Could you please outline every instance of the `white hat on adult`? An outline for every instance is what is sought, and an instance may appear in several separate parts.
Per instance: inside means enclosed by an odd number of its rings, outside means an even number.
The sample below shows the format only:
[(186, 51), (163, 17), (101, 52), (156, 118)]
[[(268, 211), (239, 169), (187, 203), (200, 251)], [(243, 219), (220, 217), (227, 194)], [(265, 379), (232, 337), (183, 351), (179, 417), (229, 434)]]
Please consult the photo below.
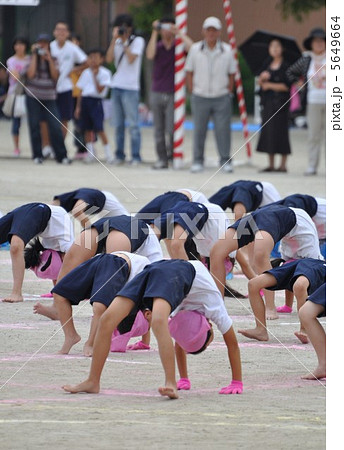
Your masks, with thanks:
[(216, 29), (217, 30), (221, 30), (222, 26), (221, 22), (217, 17), (211, 16), (207, 18), (206, 18), (203, 23), (203, 29), (211, 28), (211, 27)]

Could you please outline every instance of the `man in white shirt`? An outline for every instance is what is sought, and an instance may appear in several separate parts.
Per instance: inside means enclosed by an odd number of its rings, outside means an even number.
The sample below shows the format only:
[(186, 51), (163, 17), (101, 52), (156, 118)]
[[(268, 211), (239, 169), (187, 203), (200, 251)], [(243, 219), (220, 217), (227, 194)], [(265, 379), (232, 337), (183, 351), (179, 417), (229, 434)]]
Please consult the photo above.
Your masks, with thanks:
[(55, 39), (50, 45), (51, 55), (58, 60), (59, 76), (56, 87), (57, 91), (57, 103), (62, 124), (62, 131), (65, 138), (68, 128), (68, 123), (73, 117), (73, 113), (74, 111), (72, 94), (73, 84), (70, 76), (72, 72), (76, 70), (81, 73), (86, 66), (87, 57), (86, 53), (68, 39), (70, 34), (68, 23), (60, 21), (55, 24), (54, 35)]
[(192, 45), (187, 58), (185, 67), (186, 73), (186, 81), (189, 92), (192, 93), (191, 104), (194, 122), (193, 163), (190, 172), (199, 172), (203, 170), (204, 164), (204, 149), (209, 119), (213, 118), (215, 134), (220, 160), (220, 165), (225, 172), (232, 172), (232, 166), (230, 160), (230, 124), (232, 109), (231, 95), (234, 85), (234, 77), (236, 70), (236, 62), (229, 45), (221, 41), (220, 37), (222, 25), (219, 19), (215, 17), (208, 17), (203, 24), (203, 32), (204, 40)]
[(115, 155), (115, 164), (119, 165), (124, 163), (125, 159), (124, 147), (125, 137), (125, 124), (128, 124), (130, 135), (132, 164), (137, 166), (141, 161), (140, 151), (141, 141), (138, 112), (140, 89), (140, 78), (142, 58), (145, 44), (143, 37), (133, 35), (133, 19), (130, 15), (122, 14), (116, 17), (113, 26), (113, 30), (112, 39), (106, 54), (106, 63), (115, 63), (116, 71), (112, 78), (111, 85), (110, 84), (114, 118), (116, 150)]

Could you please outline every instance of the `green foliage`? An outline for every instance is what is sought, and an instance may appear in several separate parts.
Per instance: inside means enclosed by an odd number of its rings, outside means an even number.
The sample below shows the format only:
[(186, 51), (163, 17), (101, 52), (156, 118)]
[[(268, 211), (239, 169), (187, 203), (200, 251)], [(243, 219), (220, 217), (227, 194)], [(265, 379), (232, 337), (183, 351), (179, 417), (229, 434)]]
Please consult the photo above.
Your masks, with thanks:
[[(254, 108), (254, 76), (251, 71), (245, 60), (242, 56), (238, 50), (239, 66), (241, 73), (242, 82), (247, 113), (249, 114), (253, 114)], [(233, 110), (234, 115), (239, 115), (239, 111), (236, 93), (234, 93)]]
[(129, 6), (129, 13), (133, 15), (136, 31), (146, 37), (150, 35), (153, 21), (167, 15), (169, 16), (173, 15), (173, 0), (141, 0), (134, 5)]
[(286, 19), (291, 16), (295, 18), (297, 21), (302, 22), (305, 17), (312, 11), (320, 9), (326, 7), (326, 0), (280, 0), (278, 6), (281, 11), (284, 18)]

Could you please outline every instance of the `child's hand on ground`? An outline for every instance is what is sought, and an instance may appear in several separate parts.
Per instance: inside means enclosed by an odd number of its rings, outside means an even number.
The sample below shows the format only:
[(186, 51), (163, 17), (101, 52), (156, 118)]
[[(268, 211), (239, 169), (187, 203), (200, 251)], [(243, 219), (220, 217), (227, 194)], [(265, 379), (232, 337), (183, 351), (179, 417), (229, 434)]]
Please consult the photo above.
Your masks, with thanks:
[(226, 387), (222, 388), (219, 392), (219, 394), (241, 394), (243, 391), (243, 383), (240, 381), (232, 380), (232, 382)]

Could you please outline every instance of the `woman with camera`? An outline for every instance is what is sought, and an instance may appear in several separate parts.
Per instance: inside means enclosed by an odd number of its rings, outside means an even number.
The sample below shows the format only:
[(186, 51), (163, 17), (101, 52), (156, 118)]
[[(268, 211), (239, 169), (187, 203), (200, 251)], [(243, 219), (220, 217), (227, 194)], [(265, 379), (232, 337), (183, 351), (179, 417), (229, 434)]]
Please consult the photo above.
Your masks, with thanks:
[(30, 62), (26, 73), (27, 79), (25, 90), (27, 103), (28, 117), (28, 121), (33, 159), (36, 164), (42, 164), (43, 160), (41, 136), (40, 131), (40, 121), (46, 121), (48, 126), (50, 140), (55, 154), (55, 158), (58, 163), (69, 164), (70, 162), (67, 156), (67, 151), (64, 142), (56, 102), (56, 84), (59, 74), (55, 59), (50, 55), (50, 36), (46, 34), (40, 34), (31, 48), (32, 52)]

